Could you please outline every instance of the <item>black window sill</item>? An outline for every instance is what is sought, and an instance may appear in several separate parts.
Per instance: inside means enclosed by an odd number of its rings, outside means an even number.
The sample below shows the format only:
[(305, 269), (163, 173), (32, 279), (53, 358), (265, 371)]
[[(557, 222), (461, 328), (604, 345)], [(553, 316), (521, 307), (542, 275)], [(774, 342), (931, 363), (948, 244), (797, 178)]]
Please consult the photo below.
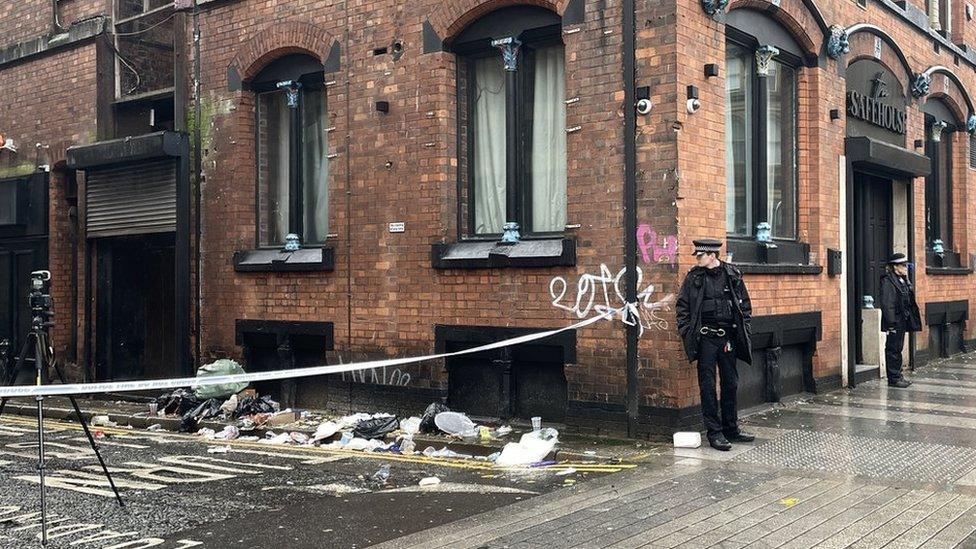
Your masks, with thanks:
[(729, 238), (727, 243), (728, 251), (733, 255), (733, 264), (744, 273), (757, 274), (819, 274), (824, 271), (822, 265), (809, 265), (810, 246), (805, 243), (794, 241), (775, 241), (769, 244), (747, 239), (735, 238)]
[(925, 271), (927, 275), (942, 276), (956, 276), (973, 274), (973, 269), (962, 267), (926, 267)]
[(961, 254), (954, 251), (948, 251), (941, 254), (937, 254), (931, 251), (926, 251), (926, 264), (927, 268), (943, 269), (947, 268), (952, 269), (957, 269), (964, 268), (961, 263)]
[(784, 263), (774, 264), (744, 263), (733, 262), (733, 265), (737, 268), (744, 274), (799, 274), (818, 275), (823, 272), (823, 266), (819, 265), (783, 264)]
[(235, 252), (233, 259), (235, 272), (293, 272), (316, 271), (332, 271), (335, 267), (334, 248), (304, 248), (294, 252), (288, 252), (277, 249), (263, 249), (240, 251)]
[(436, 269), (520, 268), (570, 266), (576, 265), (576, 242), (574, 238), (563, 237), (542, 239), (525, 239), (513, 245), (503, 245), (496, 241), (463, 241), (455, 243), (440, 243), (432, 245), (431, 256), (432, 266)]

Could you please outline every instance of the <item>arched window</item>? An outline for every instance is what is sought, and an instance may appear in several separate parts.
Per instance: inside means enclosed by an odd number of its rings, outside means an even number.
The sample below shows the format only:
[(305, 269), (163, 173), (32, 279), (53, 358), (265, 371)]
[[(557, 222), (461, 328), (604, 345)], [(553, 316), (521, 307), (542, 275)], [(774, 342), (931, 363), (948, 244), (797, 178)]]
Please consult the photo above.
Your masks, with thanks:
[(931, 172), (926, 178), (925, 189), (925, 213), (926, 245), (928, 250), (938, 252), (951, 251), (953, 247), (952, 214), (953, 160), (953, 137), (955, 133), (964, 129), (947, 105), (938, 99), (934, 98), (927, 100), (923, 107), (926, 131), (925, 152), (931, 161)]
[(566, 224), (565, 64), (559, 16), (547, 10), (531, 6), (515, 6), (494, 11), (473, 23), (451, 42), (450, 48), (457, 55), (458, 67), (459, 130), (463, 141), (459, 173), (463, 181), (461, 201), (462, 233), (473, 236), (502, 234), (505, 222), (517, 222), (523, 234), (561, 232)]
[(797, 75), (801, 60), (801, 50), (794, 40), (772, 20), (758, 13), (747, 10), (735, 10), (729, 13), (727, 32), (726, 67), (726, 111), (727, 233), (737, 236), (753, 236), (759, 223), (769, 222), (773, 238), (792, 240), (797, 238)]
[(303, 244), (324, 245), (328, 231), (328, 190), (329, 168), (327, 135), (328, 121), (322, 64), (313, 57), (303, 54), (292, 54), (279, 59), (263, 69), (249, 84), (256, 96), (257, 188), (257, 230), (259, 246), (281, 246), (288, 233), (298, 234)]

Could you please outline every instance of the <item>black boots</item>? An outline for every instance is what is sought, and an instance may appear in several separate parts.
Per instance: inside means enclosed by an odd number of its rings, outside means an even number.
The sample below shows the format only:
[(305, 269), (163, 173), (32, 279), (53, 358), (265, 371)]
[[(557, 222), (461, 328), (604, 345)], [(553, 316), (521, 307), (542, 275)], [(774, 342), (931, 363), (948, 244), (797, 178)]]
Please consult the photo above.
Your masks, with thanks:
[(708, 438), (710, 444), (714, 449), (722, 451), (728, 451), (732, 449), (732, 446), (728, 440), (726, 439), (724, 435), (720, 434), (713, 437)]
[(753, 442), (755, 439), (755, 435), (749, 434), (741, 431), (734, 434), (726, 434), (727, 440), (731, 442)]
[(708, 441), (712, 448), (722, 451), (728, 451), (732, 449), (732, 445), (731, 442), (751, 442), (755, 440), (755, 436), (744, 432), (738, 431), (739, 432), (728, 434), (720, 434), (708, 437)]
[(900, 379), (894, 382), (889, 381), (888, 384), (889, 387), (902, 388), (906, 388), (910, 386), (911, 382), (904, 379)]

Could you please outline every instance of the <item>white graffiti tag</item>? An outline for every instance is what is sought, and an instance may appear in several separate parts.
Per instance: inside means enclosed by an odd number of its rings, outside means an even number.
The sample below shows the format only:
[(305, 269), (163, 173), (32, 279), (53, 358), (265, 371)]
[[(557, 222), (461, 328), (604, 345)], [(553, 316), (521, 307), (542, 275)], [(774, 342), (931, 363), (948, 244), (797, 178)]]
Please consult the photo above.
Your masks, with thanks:
[[(600, 264), (600, 275), (582, 274), (577, 282), (574, 301), (568, 284), (564, 278), (557, 276), (550, 281), (549, 290), (553, 306), (574, 313), (581, 319), (597, 315), (606, 315), (608, 321), (617, 318), (625, 324), (638, 326), (641, 334), (647, 329), (667, 330), (668, 323), (660, 314), (670, 310), (670, 305), (674, 298), (674, 294), (668, 294), (659, 300), (653, 302), (654, 284), (644, 286), (642, 270), (637, 266), (636, 271), (638, 293), (636, 302), (628, 303), (625, 297), (624, 287), (626, 268), (622, 269), (614, 275), (606, 265)], [(563, 299), (570, 292), (568, 304), (564, 304)]]

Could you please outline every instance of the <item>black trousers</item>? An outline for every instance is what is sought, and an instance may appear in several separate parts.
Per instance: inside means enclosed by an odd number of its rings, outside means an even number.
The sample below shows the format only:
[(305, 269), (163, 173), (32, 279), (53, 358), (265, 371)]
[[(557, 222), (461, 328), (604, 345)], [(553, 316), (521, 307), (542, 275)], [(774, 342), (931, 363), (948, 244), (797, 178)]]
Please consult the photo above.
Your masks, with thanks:
[(902, 379), (903, 358), (902, 354), (905, 337), (905, 331), (899, 330), (892, 332), (888, 332), (885, 347), (886, 367), (888, 382), (893, 383)]
[[(730, 435), (739, 432), (737, 418), (737, 393), (738, 379), (735, 348), (729, 337), (714, 337), (702, 336), (697, 364), (702, 413), (707, 436), (711, 438), (723, 433)], [(721, 403), (717, 399), (715, 379), (716, 365), (718, 368), (721, 391)], [(718, 413), (721, 407), (721, 419)]]

